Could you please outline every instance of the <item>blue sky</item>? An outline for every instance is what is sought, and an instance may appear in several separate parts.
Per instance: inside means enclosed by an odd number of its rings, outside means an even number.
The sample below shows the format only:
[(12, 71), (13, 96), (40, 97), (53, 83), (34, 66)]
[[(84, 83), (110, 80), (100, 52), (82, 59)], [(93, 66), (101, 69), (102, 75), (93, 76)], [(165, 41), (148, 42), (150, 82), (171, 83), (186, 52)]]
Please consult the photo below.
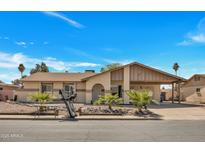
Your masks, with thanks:
[(43, 61), (47, 63), (51, 71), (57, 71), (59, 72), (67, 70), (71, 72), (80, 72), (86, 69), (94, 69), (98, 72), (103, 65), (115, 62), (119, 62), (124, 64), (135, 61), (172, 73), (173, 73), (172, 66), (174, 62), (178, 62), (180, 66), (179, 75), (183, 77), (187, 78), (196, 73), (205, 73), (205, 12), (0, 12), (0, 80), (8, 82), (20, 76), (17, 67), (19, 63), (23, 63), (26, 68), (25, 74), (29, 74), (30, 69), (35, 66), (35, 64)]

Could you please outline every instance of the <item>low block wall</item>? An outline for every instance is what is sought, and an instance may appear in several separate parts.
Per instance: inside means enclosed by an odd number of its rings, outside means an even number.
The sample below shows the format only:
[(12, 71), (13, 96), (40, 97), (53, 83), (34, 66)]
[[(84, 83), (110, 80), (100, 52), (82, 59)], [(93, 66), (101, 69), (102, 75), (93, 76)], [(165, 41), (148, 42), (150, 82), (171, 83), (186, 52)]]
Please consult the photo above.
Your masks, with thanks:
[(29, 96), (30, 96), (35, 93), (39, 91), (30, 91), (16, 90), (14, 94), (15, 95), (17, 95), (17, 101), (28, 101), (29, 100)]
[(0, 93), (0, 100), (3, 101), (10, 100), (14, 98), (14, 90), (1, 90)]

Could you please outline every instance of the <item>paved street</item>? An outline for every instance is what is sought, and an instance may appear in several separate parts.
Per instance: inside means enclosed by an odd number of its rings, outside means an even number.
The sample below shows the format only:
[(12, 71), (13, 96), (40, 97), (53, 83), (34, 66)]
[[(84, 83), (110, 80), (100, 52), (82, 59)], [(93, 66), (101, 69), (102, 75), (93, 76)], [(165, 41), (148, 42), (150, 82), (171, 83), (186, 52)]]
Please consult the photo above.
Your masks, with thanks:
[(0, 141), (205, 141), (205, 121), (198, 120), (192, 121), (173, 121), (169, 120), (147, 121), (140, 120), (136, 121), (37, 121), (21, 120), (23, 121), (15, 120), (0, 120)]

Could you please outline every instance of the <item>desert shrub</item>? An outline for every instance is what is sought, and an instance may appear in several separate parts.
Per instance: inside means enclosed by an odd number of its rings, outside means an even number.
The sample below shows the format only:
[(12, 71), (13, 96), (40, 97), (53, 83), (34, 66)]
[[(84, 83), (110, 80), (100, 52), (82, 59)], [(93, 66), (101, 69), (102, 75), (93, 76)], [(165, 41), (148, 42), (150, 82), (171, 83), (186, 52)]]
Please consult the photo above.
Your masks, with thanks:
[(31, 100), (37, 102), (41, 103), (41, 104), (49, 101), (53, 99), (52, 98), (48, 93), (42, 93), (38, 92), (36, 93), (31, 95), (30, 98)]
[(146, 106), (151, 102), (151, 97), (150, 99), (149, 92), (147, 90), (139, 91), (133, 90), (131, 90), (126, 93), (129, 97), (132, 103), (136, 108), (137, 106), (138, 111), (141, 112), (142, 112), (142, 108)]
[(109, 109), (112, 110), (112, 106), (113, 104), (117, 104), (123, 101), (122, 100), (122, 99), (118, 97), (120, 96), (116, 95), (118, 94), (114, 95), (108, 94), (110, 95), (101, 96), (96, 100), (94, 104), (99, 105), (104, 104), (108, 105)]

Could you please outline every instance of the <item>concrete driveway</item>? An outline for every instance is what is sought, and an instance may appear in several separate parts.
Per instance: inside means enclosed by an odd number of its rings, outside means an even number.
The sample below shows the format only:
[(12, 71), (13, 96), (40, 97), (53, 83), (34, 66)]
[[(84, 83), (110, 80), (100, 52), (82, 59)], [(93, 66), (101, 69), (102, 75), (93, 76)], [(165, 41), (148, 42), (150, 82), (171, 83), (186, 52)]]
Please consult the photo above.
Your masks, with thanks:
[(187, 102), (183, 102), (180, 104), (176, 103), (172, 104), (171, 102), (165, 102), (158, 105), (150, 105), (148, 109), (155, 113), (160, 115), (162, 119), (167, 120), (205, 120), (205, 106), (203, 105), (191, 104), (185, 103)]

